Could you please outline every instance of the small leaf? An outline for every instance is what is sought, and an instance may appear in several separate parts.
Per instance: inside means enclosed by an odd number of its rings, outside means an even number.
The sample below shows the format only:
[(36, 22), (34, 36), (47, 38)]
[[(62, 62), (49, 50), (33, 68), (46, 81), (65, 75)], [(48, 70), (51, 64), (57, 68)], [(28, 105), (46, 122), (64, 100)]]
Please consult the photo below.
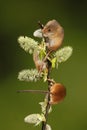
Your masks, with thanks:
[(56, 67), (58, 70), (58, 62), (56, 62)]
[(39, 53), (40, 60), (43, 60), (46, 54), (45, 55), (45, 50), (43, 48)]
[(41, 102), (39, 103), (41, 106), (42, 113), (44, 113), (45, 115), (46, 110), (47, 102), (43, 101), (45, 102)]
[[(41, 102), (39, 103), (41, 106), (42, 113), (45, 114), (46, 112), (47, 101), (46, 97), (44, 101), (45, 102)], [(48, 113), (50, 113), (52, 111), (52, 107), (50, 106)]]
[(56, 57), (51, 60), (52, 66), (52, 68), (55, 68), (56, 61)]
[(45, 83), (47, 80), (48, 70), (46, 69), (48, 68), (44, 69), (43, 74), (43, 79)]
[(65, 46), (67, 47), (61, 48), (61, 49), (57, 51), (55, 55), (56, 55), (57, 61), (58, 63), (65, 62), (72, 54), (73, 48), (69, 46)]
[(32, 114), (28, 115), (28, 116), (24, 118), (24, 122), (32, 124), (35, 124), (36, 126), (40, 124), (42, 121), (46, 121), (44, 115), (43, 114), (39, 115), (41, 114)]

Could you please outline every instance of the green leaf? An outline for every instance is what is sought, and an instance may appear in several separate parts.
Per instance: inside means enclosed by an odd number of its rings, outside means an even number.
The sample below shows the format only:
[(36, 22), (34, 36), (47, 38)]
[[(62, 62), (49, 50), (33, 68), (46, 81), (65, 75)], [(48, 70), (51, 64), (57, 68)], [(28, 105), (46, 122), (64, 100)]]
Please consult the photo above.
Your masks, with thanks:
[(51, 60), (52, 66), (52, 68), (55, 68), (56, 62), (56, 57)]
[[(42, 113), (45, 114), (46, 112), (47, 103), (48, 103), (47, 99), (45, 98), (44, 102), (41, 102), (39, 103), (41, 106)], [(52, 112), (52, 107), (50, 106), (48, 113)]]
[(44, 49), (42, 49), (39, 53), (40, 60), (44, 60), (42, 59), (44, 58), (46, 54)]
[(43, 73), (43, 79), (45, 83), (47, 81), (47, 77), (48, 73), (46, 70), (46, 68)]

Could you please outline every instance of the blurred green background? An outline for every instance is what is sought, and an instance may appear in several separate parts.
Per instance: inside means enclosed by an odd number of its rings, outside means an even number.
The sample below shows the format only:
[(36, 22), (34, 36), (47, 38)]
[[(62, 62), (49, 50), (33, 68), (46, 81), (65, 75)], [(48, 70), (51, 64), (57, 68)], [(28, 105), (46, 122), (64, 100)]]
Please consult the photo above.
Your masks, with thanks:
[[(44, 96), (42, 95), (23, 93), (19, 94), (16, 91), (20, 89), (47, 89), (47, 85), (40, 81), (36, 83), (30, 83), (22, 82), (18, 81), (17, 76), (20, 70), (29, 68), (34, 68), (35, 66), (32, 59), (32, 55), (27, 54), (25, 51), (20, 48), (17, 42), (17, 38), (21, 35), (33, 37), (33, 33), (38, 27), (37, 23), (39, 19), (44, 25), (48, 20), (54, 19), (58, 20), (64, 28), (65, 32), (65, 36), (64, 41), (62, 47), (65, 46), (70, 45), (74, 48), (73, 54), (68, 61), (64, 63), (59, 65), (59, 70), (52, 70), (51, 76), (58, 82), (63, 83), (66, 87), (67, 91), (67, 95), (64, 101), (58, 105), (53, 105), (53, 112), (49, 116), (48, 122), (52, 127), (53, 130), (87, 130), (87, 57), (87, 1), (85, 0), (45, 0), (17, 0), (13, 1), (9, 0), (5, 1), (6, 0), (1, 0), (0, 3), (0, 130), (40, 130), (40, 127), (35, 127), (31, 125), (27, 124), (23, 122), (24, 117), (31, 113), (36, 113), (40, 112), (40, 107), (38, 102), (43, 101)], [(37, 40), (39, 39), (34, 38)]]

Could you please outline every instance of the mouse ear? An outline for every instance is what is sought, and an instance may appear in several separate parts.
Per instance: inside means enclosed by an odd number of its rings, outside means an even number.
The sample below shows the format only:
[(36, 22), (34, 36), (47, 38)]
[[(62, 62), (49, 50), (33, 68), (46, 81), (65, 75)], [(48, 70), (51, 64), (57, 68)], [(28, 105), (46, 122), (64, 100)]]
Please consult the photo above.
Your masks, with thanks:
[(36, 29), (38, 30), (34, 31), (33, 36), (40, 38), (42, 38), (42, 33), (41, 29)]

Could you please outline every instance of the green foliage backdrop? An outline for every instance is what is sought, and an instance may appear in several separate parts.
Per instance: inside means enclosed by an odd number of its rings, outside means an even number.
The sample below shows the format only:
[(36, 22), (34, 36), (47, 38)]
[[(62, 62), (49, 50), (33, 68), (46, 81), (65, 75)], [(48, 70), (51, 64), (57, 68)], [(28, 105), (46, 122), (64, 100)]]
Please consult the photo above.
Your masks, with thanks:
[(87, 28), (87, 7), (86, 9), (87, 1), (85, 0), (81, 1), (65, 0), (67, 1), (61, 0), (22, 0), (17, 0), (13, 1), (9, 0), (5, 1), (6, 0), (1, 0), (0, 3), (0, 125), (0, 129), (3, 130), (37, 130), (40, 128), (35, 126), (35, 128), (30, 125), (26, 124), (23, 120), (26, 115), (33, 113), (37, 113), (41, 110), (37, 103), (43, 100), (43, 95), (27, 94), (29, 93), (23, 94), (18, 94), (16, 91), (20, 89), (46, 89), (46, 84), (43, 84), (40, 80), (36, 83), (30, 83), (20, 82), (17, 78), (18, 72), (24, 68), (29, 69), (35, 67), (32, 58), (32, 56), (26, 53), (20, 48), (18, 42), (17, 44), (17, 39), (20, 35), (24, 35), (29, 36), (33, 38), (33, 34), (34, 30), (38, 28), (37, 23), (39, 19), (44, 25), (48, 20), (55, 19), (60, 22), (63, 27), (64, 27), (65, 35), (64, 41), (62, 47), (67, 45), (71, 45), (74, 49), (73, 54), (70, 59), (66, 62), (61, 64), (58, 70), (52, 70), (52, 77), (57, 81), (63, 83), (66, 87), (67, 91), (67, 95), (64, 101), (58, 105), (53, 106), (53, 110), (52, 114), (50, 114), (49, 118), (49, 122), (54, 130), (87, 130), (87, 57)]

